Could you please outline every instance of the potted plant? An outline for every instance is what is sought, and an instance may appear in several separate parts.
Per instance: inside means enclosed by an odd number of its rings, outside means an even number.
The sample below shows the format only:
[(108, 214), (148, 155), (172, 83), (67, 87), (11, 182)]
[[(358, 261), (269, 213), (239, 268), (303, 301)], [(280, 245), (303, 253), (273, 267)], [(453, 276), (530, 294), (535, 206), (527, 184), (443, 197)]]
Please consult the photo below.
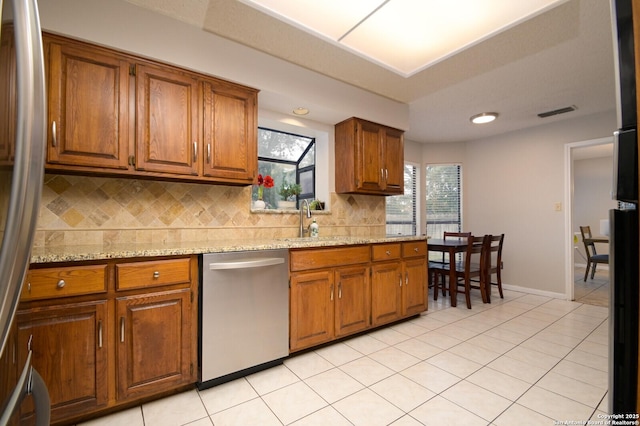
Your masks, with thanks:
[(278, 194), (284, 199), (278, 202), (278, 207), (282, 209), (294, 209), (296, 201), (295, 202), (295, 197), (301, 193), (301, 186), (295, 183), (291, 184), (286, 181), (286, 178), (282, 183), (278, 190)]

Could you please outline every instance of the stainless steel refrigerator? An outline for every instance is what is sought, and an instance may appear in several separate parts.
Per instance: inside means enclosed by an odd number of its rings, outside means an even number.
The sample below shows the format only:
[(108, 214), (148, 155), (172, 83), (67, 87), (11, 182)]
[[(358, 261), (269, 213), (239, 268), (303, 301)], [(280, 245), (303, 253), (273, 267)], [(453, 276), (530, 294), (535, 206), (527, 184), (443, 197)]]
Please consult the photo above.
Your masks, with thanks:
[(614, 142), (614, 175), (613, 198), (619, 202), (618, 209), (610, 210), (610, 230), (611, 234), (609, 264), (611, 290), (609, 327), (609, 411), (613, 414), (636, 413), (638, 376), (639, 290), (639, 262), (638, 189), (638, 157), (636, 92), (632, 0), (611, 0), (613, 25), (618, 108), (618, 129), (615, 133)]
[(2, 26), (0, 36), (0, 265), (0, 425), (19, 424), (19, 407), (24, 398), (32, 398), (36, 412), (36, 425), (48, 425), (50, 413), (48, 392), (40, 376), (30, 365), (30, 352), (24, 365), (17, 365), (14, 319), (23, 281), (28, 267), (40, 202), (44, 170), (44, 155), (46, 136), (46, 102), (42, 40), (36, 0), (0, 0), (0, 9)]

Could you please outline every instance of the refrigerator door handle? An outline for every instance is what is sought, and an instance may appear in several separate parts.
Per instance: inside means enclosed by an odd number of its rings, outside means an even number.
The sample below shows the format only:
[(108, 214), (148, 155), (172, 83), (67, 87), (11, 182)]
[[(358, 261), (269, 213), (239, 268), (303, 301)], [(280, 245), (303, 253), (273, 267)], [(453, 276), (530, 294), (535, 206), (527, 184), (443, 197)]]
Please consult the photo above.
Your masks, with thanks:
[(17, 112), (14, 166), (3, 240), (0, 249), (0, 276), (6, 284), (2, 286), (4, 291), (0, 296), (0, 354), (4, 350), (19, 298), (21, 286), (28, 266), (38, 215), (44, 175), (44, 157), (46, 141), (46, 101), (43, 50), (40, 24), (36, 0), (12, 0), (14, 11), (14, 19), (16, 54), (17, 96)]
[(45, 383), (37, 371), (31, 366), (32, 351), (29, 351), (27, 357), (24, 367), (16, 385), (4, 408), (0, 418), (0, 425), (4, 425), (8, 424), (12, 416), (27, 395), (31, 395), (35, 406), (36, 418), (36, 426), (46, 426), (50, 425), (50, 400), (48, 391)]
[(612, 183), (611, 200), (617, 200), (618, 178), (618, 159), (619, 143), (620, 131), (616, 130), (613, 134), (613, 176)]

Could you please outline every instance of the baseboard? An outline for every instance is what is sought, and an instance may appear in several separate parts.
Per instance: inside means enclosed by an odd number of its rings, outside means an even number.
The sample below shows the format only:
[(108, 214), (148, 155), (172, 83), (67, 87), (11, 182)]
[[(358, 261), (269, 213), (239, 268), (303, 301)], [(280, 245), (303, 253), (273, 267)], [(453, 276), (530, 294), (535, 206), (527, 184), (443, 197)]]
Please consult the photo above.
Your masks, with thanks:
[(502, 284), (503, 289), (515, 291), (524, 293), (553, 298), (559, 299), (566, 300), (566, 296), (564, 293), (560, 293), (540, 290), (531, 288), (505, 284)]

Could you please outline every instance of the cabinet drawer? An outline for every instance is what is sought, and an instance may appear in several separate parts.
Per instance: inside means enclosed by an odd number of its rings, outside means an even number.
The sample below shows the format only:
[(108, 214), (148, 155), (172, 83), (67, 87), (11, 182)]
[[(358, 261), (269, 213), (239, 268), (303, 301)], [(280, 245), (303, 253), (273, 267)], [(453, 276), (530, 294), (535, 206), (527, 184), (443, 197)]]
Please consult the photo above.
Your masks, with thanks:
[(106, 274), (107, 265), (90, 265), (86, 266), (82, 266), (36, 269), (28, 271), (27, 278), (22, 290), (21, 297), (21, 301), (26, 301), (51, 298), (65, 297), (105, 292), (107, 285), (107, 272)]
[(391, 244), (376, 244), (372, 245), (372, 261), (382, 261), (386, 260), (399, 259), (401, 255), (401, 243), (393, 243)]
[(152, 287), (184, 283), (191, 283), (190, 258), (173, 259), (116, 264), (116, 290), (125, 290)]
[(325, 248), (290, 252), (290, 265), (291, 271), (298, 271), (339, 266), (362, 263), (366, 263), (370, 261), (370, 254), (368, 246), (351, 246), (347, 247)]
[(415, 242), (406, 242), (402, 244), (402, 256), (406, 258), (407, 257), (427, 256), (427, 241), (417, 241)]

